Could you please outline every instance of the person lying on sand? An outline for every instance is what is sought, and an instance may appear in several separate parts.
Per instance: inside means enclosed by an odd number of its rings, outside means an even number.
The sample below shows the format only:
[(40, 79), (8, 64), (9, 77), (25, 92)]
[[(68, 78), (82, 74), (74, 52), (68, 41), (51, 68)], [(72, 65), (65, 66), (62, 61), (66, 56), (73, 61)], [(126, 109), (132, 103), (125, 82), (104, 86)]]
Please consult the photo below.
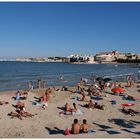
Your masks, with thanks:
[(10, 104), (9, 103), (9, 102), (4, 101), (0, 101), (0, 105)]
[(99, 105), (96, 101), (93, 108), (95, 108), (99, 109), (104, 110), (104, 105)]
[(88, 108), (93, 108), (94, 106), (94, 104), (91, 99), (89, 102), (90, 103), (83, 105)]
[(63, 85), (61, 91), (67, 91), (71, 93), (75, 93), (75, 90), (69, 89), (68, 87), (64, 86)]
[(127, 100), (131, 100), (135, 101), (136, 99), (132, 96), (128, 95), (124, 95), (123, 98), (125, 98)]
[(73, 107), (74, 107), (71, 111), (73, 112), (77, 112), (78, 109), (76, 104), (74, 103), (73, 102)]
[(15, 111), (19, 113), (17, 114), (19, 114), (23, 117), (32, 117), (37, 114), (32, 114), (26, 111), (25, 107), (23, 107), (18, 110)]
[(80, 128), (80, 132), (83, 133), (87, 133), (89, 129), (89, 125), (87, 124), (87, 120), (85, 119), (84, 118), (83, 123)]
[(139, 111), (135, 111), (135, 110), (128, 108), (130, 109), (125, 109), (125, 107), (123, 107), (122, 112), (130, 115), (133, 116), (138, 113), (139, 113)]
[(40, 97), (39, 98), (38, 102), (46, 102), (50, 99), (51, 95), (51, 93), (52, 93), (50, 88), (46, 89), (45, 93)]
[(21, 120), (22, 120), (22, 118), (20, 114), (13, 112), (11, 112), (7, 115), (10, 116), (11, 116), (11, 118), (17, 117), (18, 118)]
[(74, 123), (72, 124), (71, 133), (74, 134), (79, 134), (80, 130), (80, 124), (78, 123), (78, 119), (74, 119)]
[(92, 93), (92, 96), (96, 96), (101, 97), (104, 96), (98, 92), (94, 93)]
[(91, 96), (92, 96), (92, 94), (96, 93), (96, 88), (92, 86), (90, 86), (87, 91), (88, 91), (88, 95)]
[(88, 104), (84, 105), (84, 107), (90, 108), (95, 109), (93, 108), (104, 110), (104, 105), (99, 105), (96, 101), (95, 104), (94, 104), (91, 99)]

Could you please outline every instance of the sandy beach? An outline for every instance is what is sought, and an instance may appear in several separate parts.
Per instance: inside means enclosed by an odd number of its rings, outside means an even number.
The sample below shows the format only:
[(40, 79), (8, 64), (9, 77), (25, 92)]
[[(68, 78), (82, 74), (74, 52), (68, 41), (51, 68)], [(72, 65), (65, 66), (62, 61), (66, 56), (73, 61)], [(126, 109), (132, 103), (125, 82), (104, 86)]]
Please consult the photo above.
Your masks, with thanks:
[[(45, 89), (41, 89), (40, 91), (34, 90), (29, 92), (27, 100), (22, 100), (25, 104), (27, 111), (33, 114), (38, 113), (31, 118), (23, 118), (23, 120), (16, 118), (12, 118), (7, 114), (16, 109), (11, 105), (14, 105), (18, 102), (12, 98), (17, 91), (0, 92), (0, 101), (8, 101), (10, 104), (2, 105), (0, 107), (0, 138), (140, 138), (140, 114), (133, 116), (124, 114), (120, 111), (122, 103), (131, 103), (126, 100), (122, 100), (122, 96), (114, 95), (110, 94), (110, 90), (106, 93), (107, 97), (103, 97), (101, 100), (97, 100), (93, 99), (93, 102), (97, 102), (100, 104), (105, 105), (105, 110), (101, 110), (95, 109), (91, 110), (80, 106), (86, 103), (81, 101), (76, 101), (78, 108), (82, 110), (83, 114), (81, 115), (64, 115), (60, 116), (58, 112), (62, 112), (61, 107), (65, 107), (64, 106), (66, 102), (70, 103), (71, 107), (74, 101), (73, 97), (77, 96), (81, 98), (81, 95), (75, 93), (71, 93), (67, 91), (53, 91), (53, 96), (48, 102), (48, 107), (44, 110), (40, 107), (33, 105), (35, 98), (41, 96)], [(70, 135), (67, 136), (63, 135), (63, 131), (67, 128), (71, 129), (71, 125), (76, 117), (81, 125), (83, 119), (86, 119), (91, 128), (94, 132), (90, 134), (86, 134)], [(137, 98), (140, 99), (140, 93), (136, 86), (129, 88), (125, 88), (127, 94), (132, 95)], [(138, 100), (136, 100), (134, 106), (130, 107), (131, 108), (140, 111), (140, 100)], [(110, 100), (116, 100), (117, 104), (112, 106)], [(88, 95), (87, 97), (88, 101), (90, 99)]]

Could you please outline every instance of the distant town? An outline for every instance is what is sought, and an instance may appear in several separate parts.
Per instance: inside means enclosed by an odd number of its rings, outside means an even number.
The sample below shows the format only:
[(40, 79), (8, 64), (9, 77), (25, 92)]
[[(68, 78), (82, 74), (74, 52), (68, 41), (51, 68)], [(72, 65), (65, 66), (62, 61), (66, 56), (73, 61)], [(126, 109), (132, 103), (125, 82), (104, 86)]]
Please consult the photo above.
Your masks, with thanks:
[(113, 51), (111, 52), (102, 52), (98, 53), (95, 55), (85, 55), (73, 54), (69, 56), (65, 57), (51, 57), (39, 58), (41, 57), (37, 58), (24, 58), (8, 59), (0, 59), (0, 61), (11, 61), (28, 62), (64, 62), (78, 64), (93, 64), (110, 63), (135, 63), (139, 64), (140, 62), (140, 54), (128, 53), (122, 53), (117, 51)]

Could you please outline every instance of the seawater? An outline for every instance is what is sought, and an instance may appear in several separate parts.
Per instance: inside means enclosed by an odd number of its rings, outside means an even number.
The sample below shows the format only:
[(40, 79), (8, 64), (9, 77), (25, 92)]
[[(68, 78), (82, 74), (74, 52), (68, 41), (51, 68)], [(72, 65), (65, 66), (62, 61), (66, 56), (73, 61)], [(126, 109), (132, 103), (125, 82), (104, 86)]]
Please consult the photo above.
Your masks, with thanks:
[[(69, 86), (73, 86), (78, 82), (80, 81), (81, 77), (87, 78), (90, 81), (92, 75), (101, 76), (110, 76), (112, 79), (117, 80), (125, 80), (125, 76), (122, 76), (129, 73), (133, 73), (136, 75), (140, 69), (139, 67), (134, 67), (134, 65), (120, 64), (122, 65), (108, 64), (72, 64), (57, 62), (45, 62), (41, 63), (33, 62), (0, 62), (0, 91), (13, 90), (28, 89), (28, 84), (31, 80), (36, 88), (37, 84), (37, 80), (41, 78), (41, 79), (46, 81), (46, 85), (49, 86), (61, 86), (65, 85)], [(63, 75), (64, 79), (63, 81), (59, 80), (61, 75)]]

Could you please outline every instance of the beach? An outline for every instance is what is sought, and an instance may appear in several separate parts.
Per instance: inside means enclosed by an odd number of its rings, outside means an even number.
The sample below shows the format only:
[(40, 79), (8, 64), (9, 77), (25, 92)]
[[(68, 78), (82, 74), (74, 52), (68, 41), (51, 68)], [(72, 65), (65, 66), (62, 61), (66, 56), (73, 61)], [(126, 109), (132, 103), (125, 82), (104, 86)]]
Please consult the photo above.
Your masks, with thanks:
[[(15, 96), (16, 91), (9, 91), (0, 93), (0, 100), (9, 102), (9, 104), (1, 105), (0, 108), (0, 124), (1, 122), (0, 129), (0, 138), (140, 138), (140, 124), (139, 117), (140, 119), (140, 114), (133, 116), (124, 114), (119, 110), (122, 109), (121, 104), (130, 103), (130, 101), (122, 100), (122, 96), (114, 95), (110, 94), (110, 89), (105, 93), (107, 97), (105, 97), (101, 100), (91, 99), (95, 102), (105, 105), (105, 109), (103, 110), (93, 109), (91, 110), (87, 108), (80, 106), (86, 103), (82, 101), (76, 101), (73, 98), (76, 96), (81, 97), (81, 95), (77, 93), (72, 93), (68, 91), (53, 91), (51, 99), (47, 102), (48, 106), (45, 110), (40, 107), (33, 105), (35, 98), (40, 97), (45, 90), (46, 89), (39, 89), (41, 90), (36, 89), (29, 92), (27, 99), (23, 101), (25, 103), (26, 109), (29, 112), (36, 115), (30, 118), (24, 118), (21, 120), (18, 118), (11, 118), (10, 116), (6, 115), (12, 111), (15, 112), (15, 108), (11, 105), (14, 105), (18, 102), (11, 97)], [(93, 130), (93, 133), (70, 135), (64, 136), (63, 131), (67, 128), (71, 129), (71, 125), (76, 117), (81, 125), (83, 119), (86, 119), (89, 125), (91, 130)], [(78, 108), (84, 112), (82, 115), (61, 115), (58, 113), (62, 112), (61, 108), (64, 107), (66, 102), (70, 103), (70, 106), (74, 101), (78, 106)], [(140, 111), (140, 103), (139, 98), (140, 100), (138, 89), (135, 83), (134, 87), (125, 88), (127, 94), (131, 95), (139, 99), (133, 103), (136, 104), (130, 108)], [(111, 104), (110, 100), (116, 100), (116, 105)], [(87, 96), (88, 101), (89, 100), (89, 96)]]

